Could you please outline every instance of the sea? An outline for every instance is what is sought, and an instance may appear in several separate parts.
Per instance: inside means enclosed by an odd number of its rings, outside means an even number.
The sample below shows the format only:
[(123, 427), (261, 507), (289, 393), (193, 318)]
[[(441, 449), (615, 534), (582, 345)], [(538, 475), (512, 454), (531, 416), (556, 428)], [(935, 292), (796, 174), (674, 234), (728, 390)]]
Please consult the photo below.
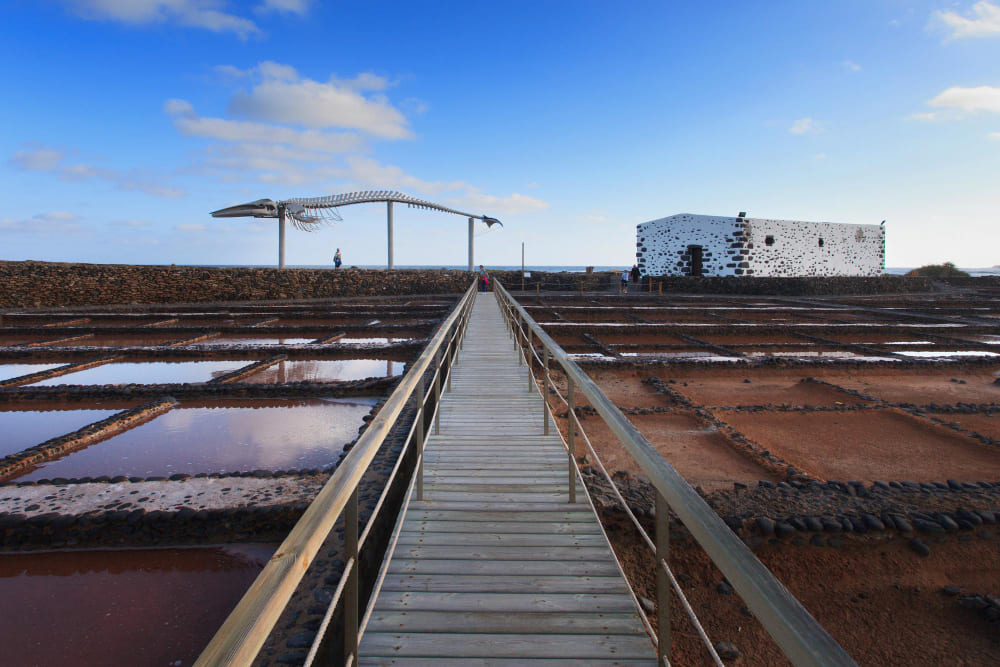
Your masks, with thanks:
[[(525, 265), (525, 271), (584, 273), (588, 267), (581, 265)], [(397, 265), (395, 269), (434, 269), (465, 270), (467, 265)], [(959, 268), (974, 277), (983, 276), (1000, 276), (1000, 266), (986, 268)], [(598, 272), (609, 271), (619, 271), (632, 268), (619, 265), (594, 265), (593, 270)], [(274, 265), (196, 265), (223, 268), (274, 268)], [(520, 271), (522, 267), (518, 265), (486, 265), (487, 270)], [(886, 273), (892, 275), (903, 275), (916, 267), (886, 267)], [(287, 265), (287, 268), (330, 269), (333, 265)], [(348, 268), (345, 264), (345, 268), (378, 269), (384, 269), (386, 265), (360, 265)]]

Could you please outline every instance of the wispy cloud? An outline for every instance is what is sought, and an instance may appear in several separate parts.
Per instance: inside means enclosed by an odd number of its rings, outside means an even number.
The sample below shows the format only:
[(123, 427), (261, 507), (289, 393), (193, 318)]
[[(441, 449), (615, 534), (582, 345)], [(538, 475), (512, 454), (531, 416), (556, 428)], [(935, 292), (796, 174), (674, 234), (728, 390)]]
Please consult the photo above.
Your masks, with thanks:
[(278, 12), (305, 15), (309, 10), (312, 3), (310, 0), (264, 0), (256, 9), (260, 12)]
[(1000, 113), (1000, 87), (993, 87), (984, 85), (976, 87), (964, 87), (958, 86), (949, 88), (927, 102), (929, 106), (939, 108), (956, 110), (968, 113), (985, 112)]
[(947, 39), (951, 40), (971, 38), (1000, 37), (1000, 6), (985, 0), (981, 0), (972, 6), (970, 15), (964, 16), (955, 11), (938, 11), (933, 14), (932, 22), (936, 23), (949, 32)]
[(18, 219), (6, 218), (0, 219), (0, 230), (13, 233), (47, 235), (56, 234), (79, 233), (86, 228), (79, 223), (79, 215), (68, 211), (56, 210), (44, 213), (40, 213), (28, 219)]
[(232, 115), (256, 121), (299, 125), (311, 129), (324, 129), (337, 128), (361, 131), (381, 139), (405, 139), (413, 136), (406, 118), (381, 92), (391, 85), (387, 78), (368, 72), (363, 72), (348, 80), (334, 76), (323, 82), (301, 77), (292, 66), (266, 61), (244, 72), (226, 65), (221, 71), (233, 78), (241, 74), (253, 80), (251, 89), (236, 92), (229, 100), (229, 111)]
[(996, 131), (998, 132), (993, 132), (989, 133), (988, 137), (993, 140), (1000, 141), (1000, 131)]
[[(226, 3), (219, 0), (63, 0), (84, 19), (111, 21), (134, 26), (153, 24), (171, 24), (204, 29), (220, 33), (233, 33), (242, 40), (262, 35), (261, 29), (251, 20), (223, 10)], [(303, 5), (307, 3), (291, 0), (265, 0), (264, 5)]]
[(788, 129), (789, 132), (796, 135), (800, 135), (816, 131), (818, 127), (815, 121), (809, 117), (805, 117), (794, 121)]
[(862, 68), (860, 65), (850, 60), (844, 60), (841, 64), (846, 70), (853, 72), (859, 72)]
[(158, 197), (173, 198), (184, 196), (184, 190), (166, 184), (167, 176), (150, 170), (134, 169), (122, 171), (91, 164), (78, 162), (68, 162), (66, 154), (56, 149), (35, 143), (29, 148), (15, 152), (9, 160), (10, 164), (21, 171), (35, 171), (52, 173), (64, 181), (77, 182), (99, 180), (111, 183), (118, 189), (128, 191), (138, 191)]
[(934, 121), (939, 119), (939, 114), (936, 112), (915, 112), (906, 117), (907, 120), (926, 122)]

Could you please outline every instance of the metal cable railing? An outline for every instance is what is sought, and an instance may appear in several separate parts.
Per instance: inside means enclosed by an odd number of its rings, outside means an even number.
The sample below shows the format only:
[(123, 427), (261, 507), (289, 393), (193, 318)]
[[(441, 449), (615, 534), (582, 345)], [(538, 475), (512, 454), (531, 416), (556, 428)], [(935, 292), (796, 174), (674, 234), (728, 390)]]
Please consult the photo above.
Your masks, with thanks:
[[(669, 513), (672, 509), (794, 665), (855, 665), (854, 661), (826, 631), (754, 555), (683, 478), (656, 450), (569, 356), (530, 316), (500, 283), (495, 282), (495, 293), (517, 348), (521, 350), (529, 371), (528, 382), (535, 382), (531, 370), (536, 359), (541, 366), (544, 429), (548, 433), (550, 408), (547, 398), (550, 385), (554, 388), (549, 373), (550, 359), (560, 367), (567, 380), (567, 397), (555, 392), (567, 406), (569, 423), (566, 442), (569, 465), (571, 500), (578, 472), (575, 457), (575, 433), (578, 428), (615, 495), (656, 557), (657, 649), (659, 663), (669, 664), (670, 645), (669, 590), (675, 591), (717, 665), (722, 663), (669, 567)], [(647, 476), (656, 490), (654, 518), (656, 535), (650, 538), (621, 495), (579, 423), (575, 413), (575, 391), (577, 386)], [(534, 350), (535, 337), (542, 346), (542, 359)]]
[[(323, 654), (335, 609), (343, 602), (343, 664), (356, 663), (359, 634), (360, 595), (359, 554), (370, 536), (404, 460), (415, 448), (417, 471), (421, 470), (425, 428), (428, 414), (435, 429), (439, 419), (438, 410), (444, 383), (450, 381), (451, 367), (462, 344), (476, 295), (474, 282), (443, 323), (352, 449), (337, 468), (199, 657), (196, 665), (251, 665), (287, 606), (302, 578), (339, 518), (344, 516), (344, 562), (343, 571), (309, 655), (309, 664)], [(395, 464), (363, 529), (359, 535), (359, 484), (411, 398), (416, 400), (417, 412)], [(425, 374), (433, 368), (429, 390), (425, 392)]]

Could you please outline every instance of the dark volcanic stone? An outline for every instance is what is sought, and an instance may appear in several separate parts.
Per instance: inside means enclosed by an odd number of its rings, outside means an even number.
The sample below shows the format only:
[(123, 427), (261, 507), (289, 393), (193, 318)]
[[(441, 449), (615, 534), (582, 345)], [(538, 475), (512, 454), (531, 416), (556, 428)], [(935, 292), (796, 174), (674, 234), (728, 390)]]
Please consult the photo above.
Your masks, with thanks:
[(756, 522), (757, 527), (761, 534), (765, 536), (774, 535), (775, 527), (774, 521), (767, 517), (757, 517)]
[(864, 514), (862, 519), (866, 527), (871, 530), (880, 531), (885, 531), (885, 526), (883, 522), (872, 514)]
[(819, 532), (823, 530), (823, 524), (818, 518), (814, 517), (806, 517), (805, 520), (808, 530), (815, 532)]
[(939, 513), (934, 516), (935, 520), (943, 526), (946, 531), (953, 532), (958, 530), (959, 526), (955, 520), (947, 513)]
[(731, 585), (724, 581), (722, 581), (716, 586), (716, 590), (718, 594), (725, 595), (731, 595), (733, 592)]
[(305, 631), (294, 635), (285, 643), (288, 648), (310, 648), (316, 636), (316, 631)]
[(737, 647), (733, 644), (729, 642), (719, 642), (714, 645), (716, 652), (721, 660), (735, 660), (740, 657), (740, 653)]
[(918, 538), (915, 537), (909, 541), (909, 547), (920, 555), (923, 556), (930, 556), (930, 550), (928, 546), (922, 541)]
[(796, 533), (796, 528), (789, 523), (779, 521), (774, 524), (774, 531), (778, 538), (783, 538), (788, 537)]
[(948, 585), (943, 588), (942, 591), (945, 595), (951, 596), (955, 596), (960, 594), (962, 589), (960, 587), (952, 585)]
[(834, 519), (827, 517), (822, 517), (820, 521), (821, 521), (823, 528), (826, 532), (832, 532), (837, 533), (842, 532), (843, 528), (840, 522)]
[(823, 536), (816, 534), (810, 538), (809, 543), (813, 546), (822, 547), (826, 545), (826, 541), (824, 540)]

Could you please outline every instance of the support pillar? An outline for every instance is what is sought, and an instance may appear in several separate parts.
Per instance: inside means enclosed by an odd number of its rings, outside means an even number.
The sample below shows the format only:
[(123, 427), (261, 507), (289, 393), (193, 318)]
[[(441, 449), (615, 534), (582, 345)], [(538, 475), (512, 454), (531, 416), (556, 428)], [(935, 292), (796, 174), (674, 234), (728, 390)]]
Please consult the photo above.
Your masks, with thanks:
[(387, 269), (394, 269), (393, 246), (393, 202), (388, 200), (387, 205)]
[(286, 214), (284, 206), (279, 207), (278, 228), (278, 244), (279, 248), (278, 253), (278, 268), (285, 268), (285, 238)]
[(470, 217), (468, 220), (468, 271), (472, 272), (474, 268), (474, 218)]

